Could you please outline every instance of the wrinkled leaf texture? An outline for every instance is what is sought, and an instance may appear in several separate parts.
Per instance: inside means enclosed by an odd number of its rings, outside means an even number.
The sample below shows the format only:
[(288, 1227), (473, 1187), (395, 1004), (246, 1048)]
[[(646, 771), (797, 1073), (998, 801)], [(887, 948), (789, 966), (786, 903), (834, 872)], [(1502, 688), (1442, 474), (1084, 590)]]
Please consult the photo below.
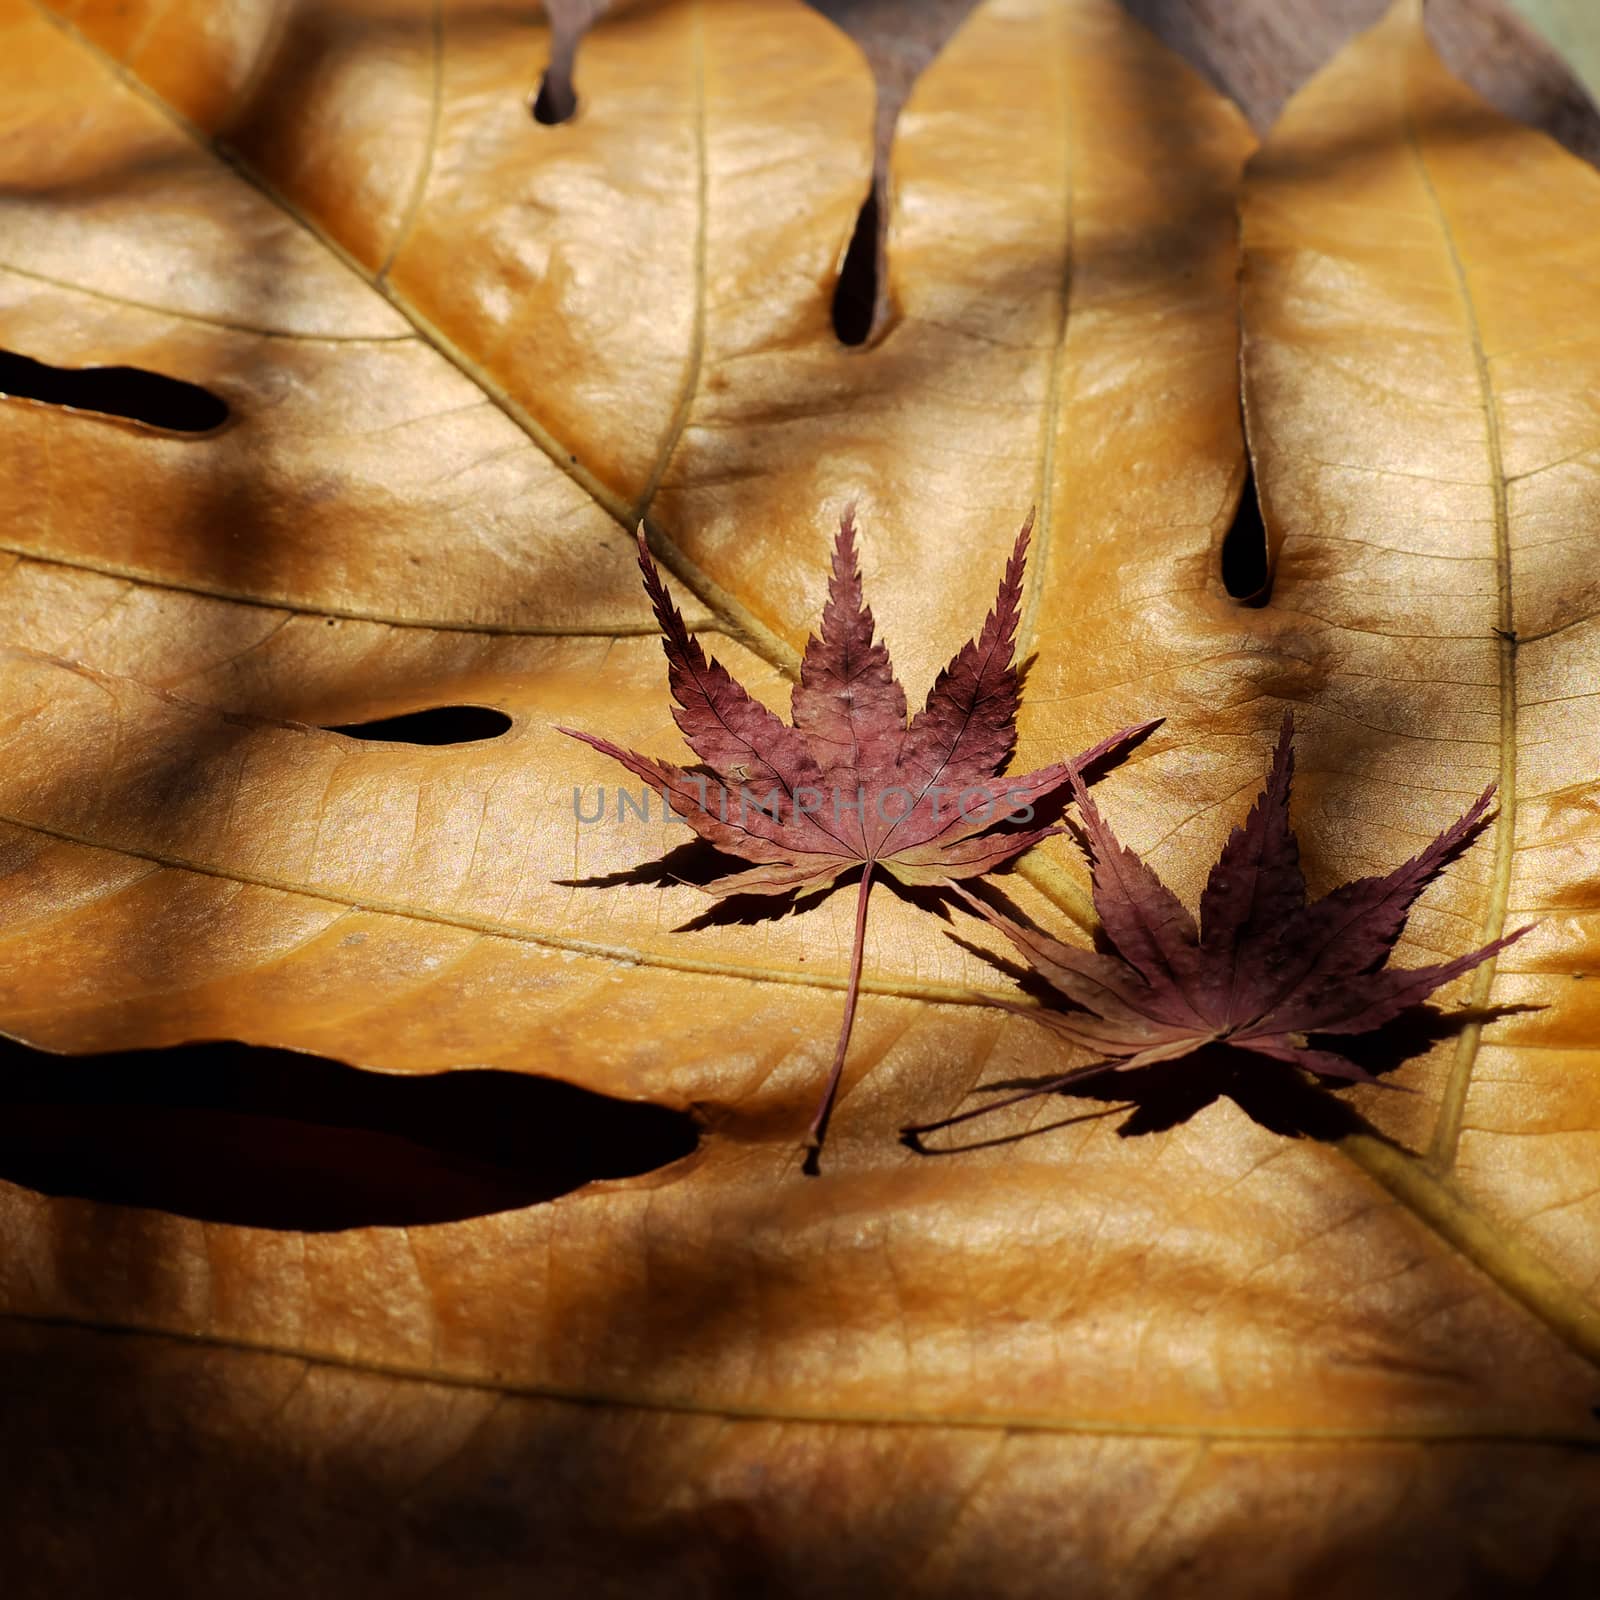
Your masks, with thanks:
[[(1596, 485), (1600, 178), (1539, 135), (1501, 121), (1442, 71), (1405, 3), (1299, 93), (1243, 181), (1245, 406), (1276, 576), (1269, 605), (1241, 609), (1219, 584), (1219, 551), (1246, 473), (1237, 404), (1237, 187), (1252, 141), (1236, 112), (1106, 0), (987, 0), (916, 87), (892, 156), (888, 331), (864, 352), (836, 344), (827, 297), (869, 178), (872, 83), (849, 42), (789, 0), (645, 5), (605, 22), (584, 45), (578, 118), (540, 128), (525, 104), (539, 54), (519, 9), (482, 3), (0, 4), (6, 345), (55, 366), (138, 365), (214, 390), (233, 420), (202, 438), (5, 401), (0, 803), (7, 886), (0, 1010), (6, 1030), (60, 1051), (238, 1036), (399, 1073), (488, 1065), (703, 1109), (709, 1134), (687, 1163), (522, 1210), (428, 1228), (292, 1235), (2, 1189), (8, 1539), (48, 1592), (116, 1588), (130, 1566), (269, 1593), (390, 1573), (413, 1592), (522, 1593), (533, 1561), (555, 1589), (1170, 1594), (1224, 1569), (1235, 1593), (1367, 1593), (1421, 1571), (1435, 1587), (1574, 1586), (1594, 1554), (1597, 1138)], [(848, 889), (802, 919), (674, 932), (703, 902), (671, 881), (567, 888), (653, 860), (682, 830), (575, 823), (570, 791), (612, 781), (555, 723), (667, 752), (675, 739), (629, 536), (644, 515), (689, 619), (755, 694), (781, 705), (826, 573), (829, 509), (854, 498), (875, 536), (866, 582), (902, 674), (928, 683), (1030, 503), (1040, 512), (1019, 634), (1030, 668), (1015, 759), (1035, 766), (1152, 714), (1167, 725), (1103, 786), (1125, 836), (1187, 902), (1252, 794), (1284, 708), (1300, 728), (1299, 829), (1312, 890), (1397, 864), (1496, 782), (1495, 830), (1423, 898), (1396, 959), (1439, 960), (1537, 917), (1538, 929), (1446, 999), (1545, 1006), (1442, 1041), (1399, 1069), (1414, 1095), (1349, 1094), (1378, 1131), (1295, 1141), (1222, 1098), (1165, 1132), (1130, 1138), (1093, 1102), (1016, 1109), (1016, 1144), (932, 1160), (899, 1148), (895, 1127), (952, 1111), (975, 1085), (1062, 1065), (1027, 1023), (972, 1001), (1015, 991), (993, 964), (885, 901), (829, 1171), (807, 1184), (788, 1167), (836, 1018), (851, 920)], [(365, 745), (322, 728), (455, 702), (501, 707), (513, 731), (471, 749)], [(1049, 928), (1088, 916), (1080, 867), (1055, 839), (1006, 882), (1019, 911)]]

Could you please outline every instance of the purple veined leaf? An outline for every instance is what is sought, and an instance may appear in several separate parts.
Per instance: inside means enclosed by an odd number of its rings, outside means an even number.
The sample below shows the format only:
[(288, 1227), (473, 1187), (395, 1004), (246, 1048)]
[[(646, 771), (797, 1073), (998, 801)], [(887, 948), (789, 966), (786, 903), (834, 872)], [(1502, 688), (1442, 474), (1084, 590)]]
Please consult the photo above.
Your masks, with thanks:
[[(1292, 718), (1285, 716), (1264, 787), (1243, 825), (1232, 832), (1205, 885), (1199, 925), (1145, 862), (1117, 840), (1076, 771), (1069, 774), (1091, 863), (1093, 898), (1110, 950), (1082, 950), (1016, 924), (968, 893), (962, 901), (1005, 935), (1067, 1004), (1028, 1013), (1076, 1045), (1108, 1058), (1054, 1081), (1059, 1084), (1148, 1061), (1177, 1059), (1220, 1044), (1344, 1081), (1381, 1082), (1357, 1063), (1308, 1042), (1307, 1036), (1369, 1033), (1422, 1002), (1438, 988), (1492, 958), (1530, 930), (1524, 927), (1442, 964), (1394, 969), (1385, 964), (1417, 895), (1482, 831), (1493, 791), (1487, 791), (1419, 853), (1390, 874), (1353, 881), (1308, 907), (1289, 808), (1293, 769)], [(921, 1133), (987, 1113), (1026, 1096), (1017, 1096), (911, 1131)]]
[[(1081, 771), (1122, 751), (1158, 725), (1153, 720), (1123, 730), (1077, 756), (1009, 781), (1001, 772), (1013, 753), (1020, 681), (1013, 658), (1032, 517), (1022, 525), (994, 602), (977, 638), (963, 646), (936, 680), (923, 709), (907, 724), (907, 703), (862, 591), (853, 510), (845, 510), (835, 543), (828, 597), (819, 631), (808, 640), (791, 702), (792, 726), (753, 699), (686, 629), (640, 534), (640, 566), (662, 635), (677, 726), (708, 771), (699, 773), (625, 749), (595, 734), (563, 729), (650, 782), (707, 843), (754, 865), (703, 885), (712, 896), (781, 894), (824, 886), (860, 869), (844, 1018), (825, 1088), (807, 1132), (808, 1166), (815, 1167), (841, 1079), (859, 993), (868, 903), (875, 876), (886, 873), (904, 884), (949, 888), (992, 871), (1061, 829), (1018, 823), (1017, 812), (1072, 783), (1083, 793)], [(771, 812), (728, 802), (747, 783), (777, 798)]]

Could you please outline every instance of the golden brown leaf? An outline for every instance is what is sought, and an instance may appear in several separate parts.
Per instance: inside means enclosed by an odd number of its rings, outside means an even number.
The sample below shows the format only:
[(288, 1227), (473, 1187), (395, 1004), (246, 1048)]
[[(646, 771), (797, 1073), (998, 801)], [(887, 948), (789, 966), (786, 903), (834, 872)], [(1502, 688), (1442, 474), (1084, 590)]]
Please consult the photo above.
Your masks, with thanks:
[[(534, 1567), (554, 1592), (1181, 1592), (1247, 1555), (1237, 1594), (1369, 1592), (1415, 1570), (1443, 1589), (1569, 1580), (1593, 1554), (1594, 1253), (1582, 1209), (1595, 1138), (1574, 972), (1595, 969), (1593, 754), (1538, 720), (1595, 685), (1577, 532), (1593, 519), (1594, 343), (1557, 301), (1594, 268), (1596, 175), (1450, 85), (1401, 15), (1298, 99), (1252, 180), (1247, 228), (1251, 435), (1279, 565), (1270, 606), (1238, 608), (1217, 573), (1244, 466), (1236, 409), (1234, 182), (1250, 141), (1235, 113), (1105, 0), (989, 0), (917, 87), (894, 153), (889, 330), (864, 352), (837, 346), (827, 299), (870, 169), (871, 84), (852, 48), (811, 12), (774, 0), (644, 6), (604, 23), (584, 47), (579, 117), (549, 129), (526, 114), (539, 54), (517, 7), (63, 4), (58, 20), (3, 0), (0, 61), (27, 64), (6, 95), (6, 342), (52, 365), (133, 364), (206, 385), (234, 409), (224, 432), (189, 439), (19, 401), (0, 404), (7, 456), (0, 795), (7, 874), (0, 1022), (33, 1042), (74, 1052), (227, 1034), (402, 1073), (488, 1064), (704, 1109), (701, 1151), (661, 1173), (462, 1223), (295, 1234), (0, 1187), (8, 1461), (28, 1463), (7, 1530), (57, 1591), (115, 1587), (131, 1566), (191, 1587), (525, 1593)], [(564, 887), (650, 862), (673, 837), (655, 826), (577, 827), (570, 791), (611, 779), (552, 725), (599, 725), (630, 746), (674, 748), (652, 627), (634, 586), (627, 524), (644, 512), (692, 621), (751, 690), (776, 704), (820, 598), (830, 525), (850, 497), (875, 530), (874, 609), (914, 695), (975, 620), (1016, 523), (1037, 502), (1018, 761), (1035, 764), (1156, 713), (1167, 726), (1105, 785), (1126, 837), (1187, 900), (1247, 804), (1284, 705), (1302, 730), (1299, 827), (1313, 889), (1399, 862), (1517, 757), (1498, 876), (1457, 869), (1418, 906), (1402, 959), (1483, 941), (1506, 911), (1543, 917), (1487, 997), (1559, 1003), (1437, 1047), (1400, 1071), (1419, 1096), (1362, 1106), (1394, 1138), (1286, 1139), (1223, 1098), (1168, 1131), (1121, 1139), (1104, 1113), (957, 1160), (911, 1156), (893, 1130), (959, 1106), (974, 1084), (1047, 1069), (1034, 1030), (970, 1001), (1007, 980), (898, 901), (878, 907), (834, 1161), (815, 1182), (789, 1169), (839, 1007), (851, 916), (848, 890), (804, 919), (674, 933), (700, 897), (670, 882)], [(495, 705), (515, 726), (484, 746), (368, 745), (324, 729), (425, 705)], [(1050, 846), (1011, 897), (1046, 927), (1086, 908), (1071, 849)], [(1508, 363), (1494, 458), (1461, 272)], [(1453, 1175), (1425, 1160), (1435, 1107), (1460, 1103), (1468, 1128)], [(1312, 319), (1301, 289), (1315, 280), (1350, 290), (1349, 315)], [(1512, 574), (1513, 626), (1548, 637), (1504, 649), (1499, 586)], [(219, 138), (264, 190), (216, 159)]]
[(1417, 4), (1404, 0), (1294, 101), (1251, 171), (1244, 203), (1246, 408), (1270, 543), (1280, 552), (1273, 607), (1315, 634), (1326, 671), (1321, 703), (1339, 724), (1339, 770), (1327, 783), (1325, 809), (1409, 825), (1477, 775), (1500, 786), (1493, 862), (1438, 909), (1478, 940), (1498, 938), (1513, 918), (1541, 917), (1542, 928), (1476, 976), (1470, 1001), (1546, 1008), (1462, 1036), (1435, 1055), (1412, 1119), (1386, 1125), (1426, 1151), (1428, 1167), (1452, 1179), (1506, 1234), (1570, 1276), (1571, 1292), (1555, 1315), (1586, 1350), (1597, 1350), (1595, 1315), (1577, 1295), (1593, 1286), (1597, 1266), (1585, 1227), (1600, 1110), (1592, 1091), (1600, 835), (1594, 791), (1600, 748), (1594, 639), (1600, 592), (1592, 557), (1600, 450), (1600, 331), (1585, 312), (1600, 263), (1600, 179), (1542, 135), (1504, 123), (1442, 69), (1425, 42)]

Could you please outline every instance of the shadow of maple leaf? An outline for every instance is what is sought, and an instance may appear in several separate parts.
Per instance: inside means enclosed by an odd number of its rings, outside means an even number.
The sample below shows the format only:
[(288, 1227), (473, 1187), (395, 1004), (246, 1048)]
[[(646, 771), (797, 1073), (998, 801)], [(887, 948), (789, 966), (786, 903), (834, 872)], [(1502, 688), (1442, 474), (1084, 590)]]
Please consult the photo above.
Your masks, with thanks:
[[(1290, 1063), (1267, 1061), (1226, 1045), (1215, 1045), (1183, 1058), (1107, 1074), (1059, 1088), (1054, 1094), (1067, 1101), (1097, 1100), (1109, 1103), (1102, 1110), (1069, 1115), (1052, 1122), (981, 1140), (935, 1148), (923, 1144), (916, 1133), (907, 1133), (902, 1142), (922, 1155), (948, 1155), (1021, 1142), (1075, 1123), (1129, 1113), (1116, 1131), (1123, 1139), (1170, 1131), (1220, 1099), (1230, 1098), (1254, 1123), (1283, 1137), (1333, 1143), (1358, 1132), (1385, 1139), (1349, 1102), (1325, 1093)], [(1342, 1052), (1379, 1080), (1432, 1047), (1459, 1034), (1467, 1026), (1544, 1008), (1537, 1006), (1512, 1004), (1446, 1013), (1431, 1005), (1417, 1006), (1373, 1034), (1339, 1041)], [(1061, 1075), (1014, 1076), (982, 1085), (975, 1093), (1044, 1091)], [(995, 965), (1010, 972), (1010, 964), (995, 959)]]

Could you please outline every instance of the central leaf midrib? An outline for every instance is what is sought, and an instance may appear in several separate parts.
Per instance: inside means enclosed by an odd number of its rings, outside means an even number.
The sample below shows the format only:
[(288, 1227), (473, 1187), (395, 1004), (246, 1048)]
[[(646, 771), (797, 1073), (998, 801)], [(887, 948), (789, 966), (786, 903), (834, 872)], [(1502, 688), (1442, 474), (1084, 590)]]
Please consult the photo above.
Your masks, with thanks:
[(429, 116), (423, 152), (408, 200), (391, 244), (376, 274), (377, 282), (386, 281), (398, 255), (410, 238), (423, 207), (438, 148), (442, 122), (444, 30), (442, 0), (432, 0), (429, 23), (430, 29), (431, 76)]
[[(1408, 102), (1405, 115), (1407, 145), (1440, 234), (1465, 323), (1483, 416), (1493, 502), (1493, 539), (1497, 589), (1497, 635), (1499, 759), (1493, 865), (1478, 943), (1489, 944), (1502, 936), (1505, 930), (1514, 860), (1517, 799), (1517, 706), (1515, 613), (1513, 600), (1508, 493), (1497, 401), (1470, 280), (1447, 213), (1428, 165), (1421, 134)], [(1443, 1172), (1455, 1165), (1467, 1097), (1482, 1038), (1483, 1022), (1471, 1021), (1462, 1029), (1442, 1094), (1428, 1159)], [(1468, 995), (1474, 1010), (1487, 1007), (1499, 964), (1493, 955), (1478, 966)]]
[(691, 0), (691, 53), (694, 85), (695, 227), (692, 251), (694, 294), (689, 345), (677, 401), (654, 466), (631, 510), (630, 521), (636, 523), (646, 517), (685, 428), (698, 391), (705, 347), (710, 189), (709, 174), (707, 87), (702, 0)]
[[(541, 450), (549, 462), (631, 535), (637, 523), (633, 503), (610, 490), (562, 441), (528, 411), (488, 371), (471, 358), (389, 283), (387, 278), (373, 275), (341, 242), (258, 173), (241, 152), (208, 135), (153, 90), (130, 66), (118, 61), (68, 19), (55, 13), (41, 0), (31, 0), (36, 10), (193, 141), (227, 164), (298, 225), (302, 227), (371, 290), (395, 308), (431, 348), (464, 376)], [(651, 545), (668, 569), (719, 619), (724, 630), (790, 677), (798, 671), (798, 653), (744, 605), (694, 564), (681, 547), (652, 518), (644, 518)], [(696, 299), (704, 300), (704, 257), (696, 262)], [(675, 425), (680, 431), (686, 420), (693, 393), (685, 393)], [(662, 472), (675, 447), (675, 436), (665, 442), (657, 471)], [(691, 349), (690, 384), (697, 380), (699, 360)], [(696, 186), (701, 210), (707, 198), (703, 176)], [(704, 77), (696, 77), (696, 95), (703, 99)], [(703, 214), (696, 225), (706, 227)]]
[(1069, 330), (1074, 258), (1074, 136), (1072, 96), (1065, 77), (1068, 46), (1065, 12), (1058, 8), (1054, 11), (1055, 33), (1051, 80), (1063, 124), (1058, 144), (1062, 212), (1056, 322), (1048, 360), (1047, 381), (1040, 423), (1039, 504), (1016, 640), (1016, 658), (1026, 661), (1031, 649), (1049, 561), (1054, 525), (1054, 477), (1065, 348)]
[[(1067, 30), (1065, 13), (1057, 9), (1052, 81), (1061, 110), (1062, 128), (1059, 146), (1062, 216), (1056, 324), (1050, 349), (1045, 396), (1040, 422), (1039, 504), (1015, 646), (1016, 659), (1026, 661), (1032, 650), (1054, 535), (1056, 438), (1059, 431), (1065, 348), (1071, 323), (1070, 308), (1074, 261), (1075, 199), (1074, 177), (1075, 159), (1071, 92), (1066, 81)], [(1094, 931), (1098, 921), (1090, 898), (1081, 881), (1047, 853), (1037, 848), (1024, 853), (1013, 869), (1082, 930)]]
[[(447, 618), (409, 617), (352, 607), (308, 603), (283, 596), (276, 597), (229, 588), (163, 580), (118, 563), (81, 561), (0, 540), (0, 553), (29, 563), (114, 579), (148, 590), (180, 594), (261, 610), (286, 612), (292, 616), (319, 620), (331, 618), (376, 626), (441, 634), (464, 634), (523, 639), (554, 639), (659, 637), (659, 626), (652, 620), (608, 622), (600, 621), (548, 625), (476, 622)], [(721, 620), (685, 620), (690, 633), (720, 633), (725, 631)]]
[[(314, 900), (355, 911), (402, 918), (632, 966), (655, 967), (749, 981), (839, 991), (847, 988), (847, 976), (674, 955), (570, 937), (499, 920), (365, 896), (258, 873), (252, 873), (114, 841), (101, 840), (28, 817), (0, 811), (0, 822), (44, 837), (173, 870)], [(947, 1005), (982, 1006), (1000, 998), (1011, 1002), (1010, 994), (969, 985), (889, 976), (863, 977), (862, 992)]]
[(1219, 1427), (1196, 1423), (1060, 1417), (1026, 1413), (908, 1412), (739, 1405), (672, 1397), (514, 1382), (417, 1364), (368, 1360), (338, 1352), (310, 1350), (264, 1340), (146, 1324), (2, 1308), (0, 1319), (27, 1326), (70, 1329), (110, 1337), (146, 1338), (237, 1355), (279, 1359), (364, 1377), (531, 1401), (758, 1424), (895, 1429), (1201, 1441), (1275, 1446), (1394, 1443), (1409, 1444), (1534, 1446), (1591, 1453), (1600, 1448), (1592, 1434), (1447, 1423), (1381, 1428), (1304, 1425)]

